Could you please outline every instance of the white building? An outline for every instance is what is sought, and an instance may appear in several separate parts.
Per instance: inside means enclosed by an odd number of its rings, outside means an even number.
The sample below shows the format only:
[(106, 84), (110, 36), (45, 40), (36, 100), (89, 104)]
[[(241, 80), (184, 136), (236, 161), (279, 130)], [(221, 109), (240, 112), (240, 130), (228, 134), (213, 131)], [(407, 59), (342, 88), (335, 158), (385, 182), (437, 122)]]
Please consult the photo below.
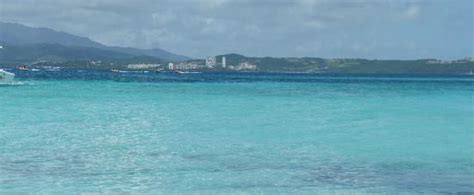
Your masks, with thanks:
[(226, 68), (226, 57), (224, 56), (222, 56), (222, 67), (225, 68)]
[[(143, 64), (129, 64), (128, 63), (127, 68), (132, 69), (145, 69), (158, 68), (162, 65), (158, 64), (147, 64), (141, 63)], [(99, 63), (101, 63), (100, 60)]]
[(214, 68), (216, 64), (216, 57), (210, 57), (210, 56), (206, 58), (206, 67), (209, 68)]
[(168, 66), (169, 71), (170, 70), (174, 70), (174, 64), (173, 63), (169, 63)]
[(191, 62), (187, 63), (181, 63), (174, 65), (173, 70), (190, 70), (199, 69), (200, 67), (197, 63)]
[(236, 66), (229, 66), (229, 69), (240, 71), (242, 70), (243, 71), (253, 71), (257, 69), (257, 66), (253, 64), (251, 64), (247, 62), (243, 62)]
[(248, 63), (249, 62), (243, 62), (245, 63), (241, 63), (239, 64), (240, 68), (240, 69), (245, 70), (254, 70), (258, 67), (256, 65)]

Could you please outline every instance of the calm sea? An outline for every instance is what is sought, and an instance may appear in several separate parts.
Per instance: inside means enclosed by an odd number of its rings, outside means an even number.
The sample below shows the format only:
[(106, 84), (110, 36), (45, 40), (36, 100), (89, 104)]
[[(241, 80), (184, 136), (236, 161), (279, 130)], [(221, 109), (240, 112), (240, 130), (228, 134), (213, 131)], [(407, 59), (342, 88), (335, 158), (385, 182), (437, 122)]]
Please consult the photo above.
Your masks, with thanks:
[(269, 74), (184, 74), (128, 73), (59, 71), (55, 72), (17, 72), (18, 77), (16, 85), (0, 85), (0, 192), (88, 192), (111, 193), (121, 192), (144, 193), (327, 193), (405, 192), (410, 193), (426, 192), (439, 193), (474, 192), (474, 81), (472, 77), (372, 76)]

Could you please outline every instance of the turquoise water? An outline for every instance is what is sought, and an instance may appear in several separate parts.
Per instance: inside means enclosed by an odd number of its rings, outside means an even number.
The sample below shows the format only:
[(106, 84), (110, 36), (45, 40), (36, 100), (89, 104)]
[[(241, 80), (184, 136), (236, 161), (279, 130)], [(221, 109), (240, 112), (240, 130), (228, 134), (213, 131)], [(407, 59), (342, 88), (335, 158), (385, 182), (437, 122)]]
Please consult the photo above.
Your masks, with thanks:
[[(0, 192), (54, 192), (211, 193), (269, 193), (414, 192), (474, 192), (474, 88), (472, 79), (440, 78), (327, 78), (323, 80), (301, 76), (279, 76), (277, 80), (267, 76), (252, 75), (236, 81), (221, 74), (220, 82), (200, 82), (145, 81), (141, 80), (122, 82), (115, 80), (53, 79), (24, 77), (18, 85), (0, 86)], [(292, 77), (289, 81), (281, 78)]]

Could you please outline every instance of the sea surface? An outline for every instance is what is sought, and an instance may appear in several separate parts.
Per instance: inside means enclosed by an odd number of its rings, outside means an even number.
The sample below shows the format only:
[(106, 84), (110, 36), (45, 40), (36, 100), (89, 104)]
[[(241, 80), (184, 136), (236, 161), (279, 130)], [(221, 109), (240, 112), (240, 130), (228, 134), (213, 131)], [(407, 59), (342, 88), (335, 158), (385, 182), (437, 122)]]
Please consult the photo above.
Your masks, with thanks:
[(212, 73), (190, 74), (88, 71), (67, 71), (41, 72), (17, 72), (17, 83), (0, 86), (0, 193), (20, 192), (67, 193), (187, 193), (215, 194), (226, 193), (274, 194), (279, 193), (360, 193), (375, 192), (398, 193), (443, 193), (474, 192), (474, 77), (423, 76), (315, 75), (302, 74)]

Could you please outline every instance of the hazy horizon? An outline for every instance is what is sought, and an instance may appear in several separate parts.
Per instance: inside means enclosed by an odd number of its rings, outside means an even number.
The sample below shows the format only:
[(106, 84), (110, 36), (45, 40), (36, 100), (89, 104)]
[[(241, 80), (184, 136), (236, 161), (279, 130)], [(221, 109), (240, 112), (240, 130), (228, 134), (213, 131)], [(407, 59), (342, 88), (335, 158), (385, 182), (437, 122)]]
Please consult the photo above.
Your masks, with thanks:
[(44, 27), (88, 38), (103, 44), (113, 46), (144, 48), (159, 48), (172, 52), (196, 58), (212, 55), (236, 53), (248, 56), (350, 58), (385, 59), (424, 59), (428, 58), (447, 59), (460, 59), (465, 57), (474, 56), (473, 21), (473, 1), (465, 0), (452, 2), (440, 0), (430, 1), (374, 1), (368, 0), (350, 1), (300, 0), (257, 1), (215, 0), (189, 0), (178, 2), (163, 0), (158, 2), (143, 0), (133, 2), (124, 0), (116, 1), (101, 1), (93, 0), (84, 2), (47, 0), (40, 3), (36, 1), (20, 1), (0, 0), (0, 21), (21, 24), (33, 27)]

